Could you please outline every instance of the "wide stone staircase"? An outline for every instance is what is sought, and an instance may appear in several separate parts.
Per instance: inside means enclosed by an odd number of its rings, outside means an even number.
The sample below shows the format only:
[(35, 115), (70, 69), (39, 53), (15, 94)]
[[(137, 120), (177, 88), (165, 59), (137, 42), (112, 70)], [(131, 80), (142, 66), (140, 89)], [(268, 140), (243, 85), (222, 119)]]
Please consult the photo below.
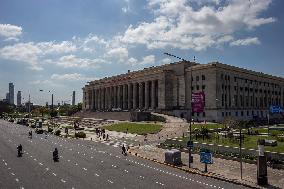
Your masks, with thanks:
[(80, 111), (82, 112), (78, 112), (71, 116), (75, 117), (86, 118), (104, 119), (113, 120), (130, 121), (131, 116), (130, 113), (131, 112), (100, 112), (84, 111)]

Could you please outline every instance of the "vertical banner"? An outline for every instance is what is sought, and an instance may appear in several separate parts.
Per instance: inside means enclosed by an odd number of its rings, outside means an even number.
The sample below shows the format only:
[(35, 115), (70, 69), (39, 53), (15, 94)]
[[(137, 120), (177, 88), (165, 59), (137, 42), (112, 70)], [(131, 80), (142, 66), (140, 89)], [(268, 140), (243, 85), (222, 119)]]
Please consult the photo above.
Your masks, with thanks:
[(198, 113), (204, 112), (205, 98), (205, 94), (202, 90), (202, 92), (198, 92), (192, 93), (192, 111)]

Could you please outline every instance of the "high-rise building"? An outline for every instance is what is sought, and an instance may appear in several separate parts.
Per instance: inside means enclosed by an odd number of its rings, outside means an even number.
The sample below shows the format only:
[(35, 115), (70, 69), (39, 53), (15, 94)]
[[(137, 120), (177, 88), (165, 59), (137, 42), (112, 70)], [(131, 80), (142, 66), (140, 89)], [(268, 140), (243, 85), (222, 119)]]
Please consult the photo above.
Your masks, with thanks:
[(9, 83), (9, 102), (12, 106), (14, 103), (14, 84), (13, 83)]
[(17, 106), (21, 106), (21, 91), (18, 91), (17, 96)]
[(75, 104), (75, 91), (73, 91), (72, 98), (72, 106), (76, 105)]

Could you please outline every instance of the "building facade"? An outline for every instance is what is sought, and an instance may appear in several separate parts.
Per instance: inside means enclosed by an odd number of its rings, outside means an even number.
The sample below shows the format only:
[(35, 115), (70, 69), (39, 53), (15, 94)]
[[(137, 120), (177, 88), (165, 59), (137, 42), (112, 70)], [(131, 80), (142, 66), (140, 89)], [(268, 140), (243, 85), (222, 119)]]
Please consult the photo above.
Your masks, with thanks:
[(9, 104), (14, 105), (14, 84), (13, 83), (9, 83)]
[(22, 99), (21, 95), (21, 91), (18, 91), (17, 94), (17, 106), (21, 106), (21, 97)]
[[(200, 64), (182, 61), (182, 62), (168, 64), (160, 66), (147, 68), (141, 70), (89, 82), (83, 89), (83, 110), (97, 111), (124, 110), (152, 111), (188, 118), (201, 121), (214, 121), (221, 122), (227, 117), (234, 117), (240, 119), (266, 118), (270, 105), (277, 105), (284, 106), (284, 78), (277, 77), (262, 73), (223, 64), (217, 62), (206, 64)], [(203, 113), (195, 113), (191, 111), (191, 97), (193, 93), (203, 91), (205, 95), (205, 108)]]

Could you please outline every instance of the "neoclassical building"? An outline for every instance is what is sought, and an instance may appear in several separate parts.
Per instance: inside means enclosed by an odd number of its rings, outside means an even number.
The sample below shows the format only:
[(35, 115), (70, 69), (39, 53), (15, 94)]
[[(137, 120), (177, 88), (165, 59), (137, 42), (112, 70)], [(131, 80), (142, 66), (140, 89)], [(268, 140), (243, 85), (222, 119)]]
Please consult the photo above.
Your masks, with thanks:
[[(89, 82), (83, 88), (83, 109), (87, 111), (109, 111), (113, 110), (144, 111), (153, 111), (187, 118), (191, 117), (196, 120), (203, 121), (223, 121), (225, 117), (235, 117), (241, 119), (251, 119), (255, 118), (266, 119), (270, 105), (277, 105), (284, 106), (284, 78), (274, 76), (266, 74), (215, 62), (206, 64), (199, 64), (194, 62), (183, 61), (160, 66), (145, 68), (142, 70), (130, 72), (123, 74)], [(205, 108), (204, 112), (198, 113), (191, 112), (191, 94), (202, 90), (205, 94)]]

